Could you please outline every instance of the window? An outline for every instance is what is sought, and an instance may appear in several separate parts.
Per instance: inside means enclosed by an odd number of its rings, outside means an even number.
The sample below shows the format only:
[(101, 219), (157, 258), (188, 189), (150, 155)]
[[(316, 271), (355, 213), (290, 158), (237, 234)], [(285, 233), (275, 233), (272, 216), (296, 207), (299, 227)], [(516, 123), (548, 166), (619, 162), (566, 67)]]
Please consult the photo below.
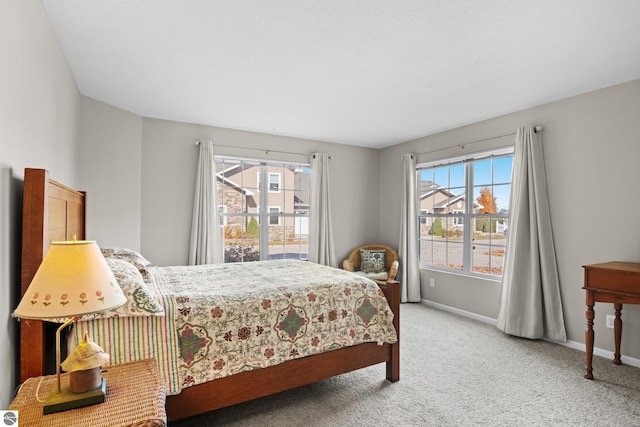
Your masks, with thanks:
[(428, 211), (427, 209), (420, 209), (419, 220), (419, 224), (420, 226), (424, 226), (429, 225), (428, 219), (425, 215), (429, 212)]
[(224, 205), (220, 205), (218, 206), (219, 212), (219, 216), (220, 226), (224, 226), (227, 225), (226, 216), (222, 215), (226, 212), (226, 206)]
[(453, 215), (454, 213), (453, 219), (453, 223), (454, 227), (457, 226), (462, 226), (464, 221), (463, 217), (464, 211), (460, 210), (453, 210)]
[(269, 191), (272, 192), (279, 192), (280, 190), (280, 179), (281, 175), (277, 173), (269, 173)]
[(417, 168), (419, 211), (418, 217), (420, 262), (422, 266), (477, 275), (501, 276), (503, 267), (508, 225), (507, 226), (513, 157), (512, 149), (498, 151), (478, 157), (448, 162), (442, 162), (422, 165)]
[(216, 157), (216, 163), (218, 200), (220, 205), (221, 224), (223, 223), (225, 262), (241, 262), (282, 258), (308, 259), (308, 235), (310, 180), (310, 165), (304, 164)]
[[(280, 179), (281, 175), (278, 173), (268, 173), (269, 185), (268, 191), (273, 192), (280, 192)], [(259, 192), (261, 187), (260, 185), (261, 171), (256, 171), (256, 186)]]
[(277, 225), (275, 226), (280, 225), (280, 216), (279, 218), (280, 211), (280, 207), (275, 206), (269, 206), (269, 225), (272, 226)]

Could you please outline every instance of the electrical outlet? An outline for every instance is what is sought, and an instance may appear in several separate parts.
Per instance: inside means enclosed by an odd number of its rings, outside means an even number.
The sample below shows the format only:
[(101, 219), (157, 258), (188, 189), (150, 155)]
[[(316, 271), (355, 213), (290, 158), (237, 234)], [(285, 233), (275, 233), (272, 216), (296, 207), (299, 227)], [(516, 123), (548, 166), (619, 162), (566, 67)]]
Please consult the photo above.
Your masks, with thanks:
[(434, 278), (430, 278), (430, 283), (429, 281), (430, 287), (435, 287), (435, 280)]
[(614, 328), (614, 324), (615, 316), (613, 315), (606, 315), (606, 327), (609, 328)]

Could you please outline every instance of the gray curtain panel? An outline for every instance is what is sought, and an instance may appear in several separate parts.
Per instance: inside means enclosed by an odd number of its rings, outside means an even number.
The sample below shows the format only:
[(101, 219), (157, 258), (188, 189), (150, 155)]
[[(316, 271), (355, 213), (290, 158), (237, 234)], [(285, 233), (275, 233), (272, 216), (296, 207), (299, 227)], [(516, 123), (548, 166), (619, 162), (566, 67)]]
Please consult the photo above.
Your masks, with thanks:
[(190, 242), (189, 257), (188, 261), (189, 265), (196, 265), (218, 263), (224, 263), (223, 241), (221, 231), (217, 198), (213, 141), (200, 141), (199, 158), (197, 169)]
[(401, 208), (401, 228), (398, 254), (400, 263), (401, 302), (421, 302), (419, 263), (417, 213), (417, 187), (416, 156), (412, 154), (405, 154), (403, 157), (403, 181)]
[(314, 153), (311, 157), (311, 168), (312, 172), (311, 181), (310, 231), (309, 236), (309, 261), (333, 267), (337, 267), (337, 261), (334, 247), (335, 243), (334, 239), (331, 216), (329, 165), (330, 157), (324, 153)]
[(532, 125), (517, 129), (516, 135), (512, 184), (509, 211), (509, 233), (503, 273), (501, 295), (497, 324), (498, 329), (512, 335), (533, 339), (546, 338), (558, 341), (566, 341), (566, 335), (551, 222), (544, 165), (541, 133), (536, 134)]

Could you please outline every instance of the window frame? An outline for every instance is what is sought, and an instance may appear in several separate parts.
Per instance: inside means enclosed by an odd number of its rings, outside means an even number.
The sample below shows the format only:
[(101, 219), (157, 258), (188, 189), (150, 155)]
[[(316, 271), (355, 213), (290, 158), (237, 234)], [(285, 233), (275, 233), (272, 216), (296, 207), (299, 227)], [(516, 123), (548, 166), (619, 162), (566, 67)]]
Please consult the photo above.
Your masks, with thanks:
[[(218, 199), (221, 227), (232, 226), (241, 228), (242, 238), (230, 237), (228, 241), (225, 233), (225, 260), (228, 243), (230, 248), (237, 247), (259, 247), (259, 260), (276, 259), (280, 256), (304, 260), (308, 260), (308, 228), (301, 225), (307, 223), (310, 215), (310, 209), (299, 209), (295, 197), (300, 194), (310, 194), (310, 178), (306, 181), (299, 181), (295, 174), (311, 174), (311, 167), (309, 163), (283, 160), (270, 160), (222, 155), (215, 158), (216, 170), (218, 165), (228, 162), (230, 166), (221, 168), (220, 172), (233, 171), (231, 176), (221, 175), (224, 179), (217, 182), (217, 194), (225, 193), (227, 186), (220, 191), (220, 186), (229, 182), (236, 183), (233, 187), (240, 190), (243, 195), (253, 194), (256, 205), (252, 207), (243, 200), (239, 211), (237, 207), (227, 211), (224, 197)], [(248, 224), (252, 217), (256, 218), (260, 230), (258, 237), (245, 237)], [(243, 256), (241, 260), (231, 262), (249, 262), (254, 260)], [(279, 188), (271, 190), (272, 179)], [(238, 221), (228, 221), (228, 218), (242, 218)], [(257, 168), (256, 175), (252, 174), (251, 168)], [(308, 207), (311, 200), (303, 201)], [(255, 188), (253, 187), (253, 175), (255, 177)], [(299, 246), (297, 251), (290, 248)], [(294, 174), (292, 179), (288, 171)]]
[[(513, 158), (514, 146), (508, 146), (460, 157), (461, 156), (420, 163), (416, 165), (416, 176), (418, 184), (416, 188), (418, 241), (419, 255), (419, 268), (433, 270), (473, 277), (501, 281), (503, 271), (498, 274), (491, 274), (491, 263), (489, 263), (489, 273), (476, 271), (481, 265), (473, 265), (473, 258), (476, 245), (489, 248), (490, 252), (497, 246), (491, 244), (491, 236), (488, 244), (475, 242), (474, 231), (477, 218), (488, 218), (491, 225), (493, 221), (501, 221), (508, 225), (509, 216), (508, 207), (506, 212), (486, 213), (474, 213), (473, 207), (476, 201), (474, 197), (474, 189), (487, 187), (485, 184), (474, 184), (474, 166), (477, 162), (488, 159), (496, 159), (508, 157)], [(421, 170), (443, 167), (449, 167), (459, 164), (464, 165), (464, 210), (454, 209), (445, 213), (436, 213), (430, 208), (426, 209), (420, 206)], [(434, 241), (432, 237), (424, 239), (420, 228), (431, 224), (432, 228), (436, 218), (451, 218), (452, 226), (463, 226), (462, 241), (462, 269), (436, 265), (432, 263), (422, 261), (421, 247), (424, 242), (426, 247)], [(499, 185), (511, 185), (513, 178), (513, 159), (510, 181), (494, 183), (494, 172), (492, 168), (490, 186)], [(450, 241), (447, 236), (445, 242), (447, 247), (445, 256), (448, 261)], [(504, 241), (506, 246), (508, 242), (508, 233)], [(448, 187), (444, 190), (451, 188), (461, 188), (459, 187)], [(434, 186), (435, 189), (444, 187)], [(455, 240), (453, 244), (459, 244)]]

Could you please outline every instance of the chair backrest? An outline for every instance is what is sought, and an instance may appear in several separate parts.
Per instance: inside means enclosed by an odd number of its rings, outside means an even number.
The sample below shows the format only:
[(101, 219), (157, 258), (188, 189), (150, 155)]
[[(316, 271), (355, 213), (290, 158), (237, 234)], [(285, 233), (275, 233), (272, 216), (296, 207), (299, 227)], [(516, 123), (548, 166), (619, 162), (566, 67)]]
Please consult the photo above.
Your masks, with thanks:
[(360, 252), (362, 249), (369, 250), (385, 250), (385, 268), (388, 270), (393, 262), (398, 260), (398, 255), (396, 251), (392, 248), (388, 246), (379, 244), (371, 244), (362, 246), (355, 249), (351, 252), (348, 258), (349, 260), (356, 269), (360, 269), (361, 261)]

